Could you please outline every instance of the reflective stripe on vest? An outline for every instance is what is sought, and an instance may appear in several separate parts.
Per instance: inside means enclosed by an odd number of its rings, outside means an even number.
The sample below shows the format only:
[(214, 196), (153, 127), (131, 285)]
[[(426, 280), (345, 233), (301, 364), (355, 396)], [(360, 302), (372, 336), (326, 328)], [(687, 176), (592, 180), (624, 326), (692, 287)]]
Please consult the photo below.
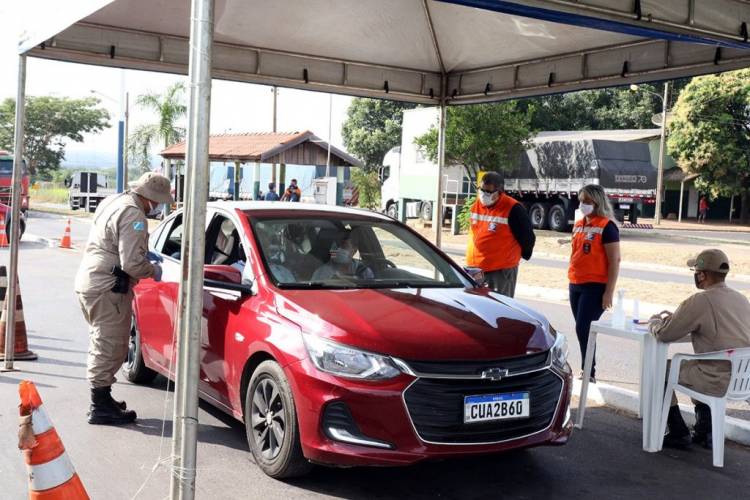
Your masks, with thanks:
[(467, 248), (466, 262), (468, 266), (478, 267), (487, 272), (496, 270), (513, 268), (517, 266), (521, 258), (521, 247), (510, 230), (509, 221), (510, 212), (518, 202), (504, 193), (492, 207), (485, 207), (477, 199), (471, 208), (470, 219), (470, 235)]
[(592, 217), (587, 225), (585, 218), (577, 222), (573, 230), (572, 251), (568, 275), (569, 281), (573, 284), (596, 283), (608, 283), (608, 260), (602, 239), (604, 229), (610, 221), (607, 217)]

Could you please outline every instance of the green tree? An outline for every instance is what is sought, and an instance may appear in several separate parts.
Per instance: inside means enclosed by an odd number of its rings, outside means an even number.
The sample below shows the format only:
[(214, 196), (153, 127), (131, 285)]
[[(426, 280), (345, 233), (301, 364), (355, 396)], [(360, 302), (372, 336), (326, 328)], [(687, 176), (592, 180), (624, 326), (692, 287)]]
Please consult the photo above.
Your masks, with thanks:
[[(484, 170), (501, 172), (509, 172), (517, 166), (519, 155), (528, 147), (531, 134), (529, 112), (519, 110), (516, 102), (507, 102), (449, 107), (447, 111), (446, 132), (446, 163), (465, 166), (472, 179), (476, 179), (479, 171)], [(432, 162), (437, 162), (438, 129), (434, 126), (425, 134), (415, 139), (415, 143), (423, 149)]]
[[(651, 117), (662, 111), (662, 101), (656, 95), (663, 95), (663, 85), (642, 84), (637, 91), (631, 91), (629, 87), (620, 87), (582, 91), (531, 98), (518, 101), (519, 109), (530, 111), (532, 129), (536, 131), (571, 130), (597, 130), (654, 128)], [(675, 102), (682, 88), (688, 83), (690, 79), (678, 79), (673, 82), (670, 100), (670, 104)]]
[[(68, 141), (83, 142), (85, 133), (98, 133), (109, 126), (109, 112), (98, 106), (100, 101), (93, 97), (74, 99), (66, 97), (41, 96), (26, 98), (26, 120), (24, 144), (24, 153), (31, 174), (44, 180), (51, 180), (53, 172), (59, 169), (65, 157), (65, 146)], [(7, 98), (0, 105), (0, 148), (12, 150), (14, 139), (16, 99)]]
[(169, 86), (163, 94), (150, 93), (139, 95), (136, 99), (136, 105), (143, 109), (148, 110), (156, 114), (157, 122), (139, 126), (130, 134), (128, 142), (128, 155), (130, 163), (140, 168), (141, 172), (148, 172), (151, 168), (151, 148), (160, 144), (166, 147), (182, 140), (185, 135), (185, 128), (177, 124), (186, 116), (187, 108), (184, 99), (185, 87), (184, 83), (180, 82)]
[(740, 218), (742, 223), (747, 223), (750, 203), (750, 68), (738, 71), (694, 78), (681, 93), (673, 111), (674, 115), (669, 127), (668, 146), (670, 152), (682, 169), (700, 176), (696, 184), (699, 189), (709, 192), (712, 196), (723, 196), (740, 195), (742, 200)]
[(378, 172), (373, 170), (367, 171), (361, 168), (351, 168), (351, 180), (358, 190), (358, 203), (360, 207), (371, 209), (377, 209), (380, 205), (380, 181), (378, 176)]
[(342, 136), (346, 147), (349, 152), (363, 161), (365, 170), (371, 170), (380, 166), (386, 153), (392, 148), (401, 144), (401, 136), (403, 116), (403, 110), (416, 107), (416, 105), (402, 102), (363, 98), (355, 98), (347, 110), (347, 118), (342, 127)]

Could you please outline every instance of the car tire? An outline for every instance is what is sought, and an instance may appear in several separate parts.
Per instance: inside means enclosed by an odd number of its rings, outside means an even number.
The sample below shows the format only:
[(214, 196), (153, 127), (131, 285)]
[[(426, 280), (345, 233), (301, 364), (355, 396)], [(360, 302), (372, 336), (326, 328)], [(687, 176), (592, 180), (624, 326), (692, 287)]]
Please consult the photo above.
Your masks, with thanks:
[(554, 231), (561, 232), (567, 232), (569, 228), (568, 217), (565, 208), (562, 204), (553, 205), (549, 211), (548, 219), (549, 221), (549, 228)]
[(308, 473), (313, 466), (303, 455), (295, 405), (291, 389), (282, 368), (274, 361), (269, 360), (261, 363), (254, 372), (248, 385), (244, 407), (244, 418), (248, 444), (257, 464), (266, 475), (278, 479), (282, 479), (300, 476)]
[(389, 205), (388, 206), (386, 212), (389, 217), (396, 219), (398, 218), (398, 204), (394, 202)]
[(529, 211), (529, 217), (531, 221), (533, 228), (542, 230), (548, 228), (548, 219), (549, 203), (533, 203)]
[(128, 381), (137, 384), (147, 384), (153, 381), (158, 373), (147, 367), (143, 358), (142, 352), (141, 337), (134, 317), (132, 322), (128, 352), (128, 355), (121, 369), (122, 373)]
[(433, 208), (431, 202), (422, 202), (420, 209), (420, 216), (423, 221), (432, 221), (432, 214)]

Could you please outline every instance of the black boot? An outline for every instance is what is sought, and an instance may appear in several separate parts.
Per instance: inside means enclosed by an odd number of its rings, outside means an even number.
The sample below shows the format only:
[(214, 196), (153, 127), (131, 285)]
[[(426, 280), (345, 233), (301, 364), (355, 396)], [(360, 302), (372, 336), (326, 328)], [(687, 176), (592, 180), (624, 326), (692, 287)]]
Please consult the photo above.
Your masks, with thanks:
[(121, 425), (131, 423), (135, 421), (137, 417), (135, 412), (131, 410), (127, 411), (122, 409), (118, 403), (111, 397), (111, 387), (91, 388), (91, 404), (88, 419), (88, 424), (111, 425)]
[(690, 432), (682, 417), (678, 405), (670, 406), (667, 422), (668, 431), (664, 437), (664, 447), (675, 448), (687, 448), (690, 443)]
[(703, 403), (695, 403), (695, 412), (696, 420), (692, 436), (692, 443), (700, 444), (704, 447), (710, 449), (712, 446), (712, 425), (710, 407)]

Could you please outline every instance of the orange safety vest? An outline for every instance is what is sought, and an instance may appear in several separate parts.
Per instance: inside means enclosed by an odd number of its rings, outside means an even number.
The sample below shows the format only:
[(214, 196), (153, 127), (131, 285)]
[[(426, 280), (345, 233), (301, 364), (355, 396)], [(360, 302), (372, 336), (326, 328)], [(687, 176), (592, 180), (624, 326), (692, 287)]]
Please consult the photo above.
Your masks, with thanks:
[(522, 254), (522, 249), (510, 230), (508, 219), (511, 211), (518, 201), (503, 193), (494, 205), (486, 207), (477, 199), (471, 207), (470, 237), (468, 243), (466, 261), (468, 266), (478, 267), (487, 272), (518, 267)]
[(595, 283), (608, 283), (608, 260), (602, 239), (604, 229), (611, 220), (606, 217), (592, 216), (588, 222), (585, 217), (576, 223), (573, 230), (572, 251), (568, 275), (570, 283), (574, 284)]

